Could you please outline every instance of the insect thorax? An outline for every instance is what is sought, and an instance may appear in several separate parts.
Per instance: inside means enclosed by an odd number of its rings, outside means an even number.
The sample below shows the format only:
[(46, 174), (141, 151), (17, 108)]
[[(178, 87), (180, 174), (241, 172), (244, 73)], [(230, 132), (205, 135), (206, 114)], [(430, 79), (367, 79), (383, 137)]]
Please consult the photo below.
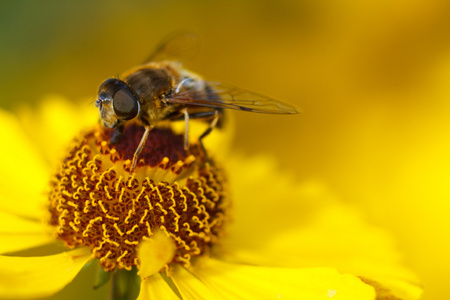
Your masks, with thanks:
[(151, 65), (145, 65), (131, 71), (124, 76), (124, 80), (131, 89), (132, 89), (139, 99), (141, 107), (139, 115), (140, 121), (145, 125), (154, 124), (162, 119), (174, 109), (169, 107), (161, 101), (161, 95), (170, 93), (175, 81), (174, 74), (167, 69), (159, 66), (149, 64)]

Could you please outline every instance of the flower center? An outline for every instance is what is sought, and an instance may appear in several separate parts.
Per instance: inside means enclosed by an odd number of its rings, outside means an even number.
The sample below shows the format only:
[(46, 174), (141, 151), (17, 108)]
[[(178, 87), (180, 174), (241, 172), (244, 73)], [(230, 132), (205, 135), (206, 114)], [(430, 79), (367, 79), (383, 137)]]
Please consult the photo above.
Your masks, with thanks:
[(51, 179), (49, 197), (50, 224), (55, 227), (57, 238), (62, 239), (67, 247), (89, 246), (103, 268), (109, 272), (116, 268), (129, 270), (134, 266), (139, 266), (137, 255), (137, 247), (142, 240), (151, 239), (156, 230), (162, 230), (175, 241), (176, 253), (171, 263), (179, 263), (189, 265), (191, 259), (208, 251), (221, 235), (229, 206), (224, 175), (222, 171), (211, 163), (205, 162), (197, 144), (192, 144), (188, 150), (183, 149), (183, 137), (175, 134), (169, 129), (152, 129), (135, 171), (130, 174), (131, 160), (144, 130), (140, 126), (130, 125), (125, 128), (123, 139), (115, 146), (109, 143), (111, 130), (98, 127), (75, 140), (56, 175)]

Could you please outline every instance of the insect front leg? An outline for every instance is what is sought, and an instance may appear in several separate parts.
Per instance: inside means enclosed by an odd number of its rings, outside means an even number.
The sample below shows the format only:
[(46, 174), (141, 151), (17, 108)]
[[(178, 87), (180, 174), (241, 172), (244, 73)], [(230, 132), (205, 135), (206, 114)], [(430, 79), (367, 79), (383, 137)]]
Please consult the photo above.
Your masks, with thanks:
[(147, 125), (146, 127), (145, 125), (145, 130), (140, 142), (134, 154), (132, 163), (131, 172), (134, 170), (137, 164), (138, 158), (144, 147), (148, 137), (150, 131), (154, 126)]
[(110, 144), (114, 145), (119, 143), (123, 137), (124, 125), (122, 122), (121, 124), (119, 124), (113, 132), (112, 136), (110, 140)]

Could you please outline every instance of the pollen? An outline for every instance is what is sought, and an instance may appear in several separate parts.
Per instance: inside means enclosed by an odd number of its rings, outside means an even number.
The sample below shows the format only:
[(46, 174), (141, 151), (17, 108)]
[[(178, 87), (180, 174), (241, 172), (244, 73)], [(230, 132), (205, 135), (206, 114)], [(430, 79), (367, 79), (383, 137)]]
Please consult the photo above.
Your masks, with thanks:
[(70, 248), (88, 246), (105, 271), (112, 271), (117, 268), (130, 270), (134, 266), (140, 267), (137, 252), (138, 245), (144, 240), (152, 238), (156, 231), (162, 231), (172, 238), (176, 246), (175, 255), (169, 265), (175, 264), (190, 265), (192, 259), (198, 256), (208, 254), (211, 248), (222, 236), (230, 205), (224, 173), (210, 161), (205, 160), (198, 144), (192, 144), (186, 151), (183, 146), (183, 137), (175, 134), (169, 129), (155, 129), (151, 131), (135, 170), (131, 173), (131, 160), (144, 130), (140, 126), (130, 125), (125, 128), (122, 140), (116, 145), (111, 145), (109, 141), (113, 132), (108, 129), (98, 127), (76, 138), (64, 158), (59, 169), (50, 182), (49, 199), (50, 224), (55, 228), (55, 235)]

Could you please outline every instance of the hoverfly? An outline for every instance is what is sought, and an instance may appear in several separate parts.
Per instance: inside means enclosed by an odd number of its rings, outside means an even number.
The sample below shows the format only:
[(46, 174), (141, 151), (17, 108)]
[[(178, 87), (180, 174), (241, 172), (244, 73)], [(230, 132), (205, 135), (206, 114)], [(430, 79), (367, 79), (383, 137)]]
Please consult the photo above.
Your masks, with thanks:
[(166, 39), (146, 61), (145, 63), (115, 78), (108, 79), (101, 84), (95, 105), (99, 110), (104, 126), (116, 129), (111, 139), (112, 144), (118, 143), (122, 136), (125, 124), (129, 121), (134, 119), (146, 129), (134, 154), (131, 171), (135, 169), (139, 155), (143, 149), (150, 131), (162, 121), (171, 120), (185, 120), (184, 148), (188, 149), (188, 127), (190, 119), (201, 119), (209, 122), (209, 127), (199, 136), (199, 143), (206, 156), (202, 139), (207, 136), (218, 123), (219, 118), (223, 117), (223, 109), (232, 109), (258, 113), (277, 114), (295, 114), (300, 111), (294, 106), (256, 93), (217, 82), (207, 81), (196, 74), (182, 68), (179, 58), (186, 49), (192, 50), (195, 40), (195, 36), (191, 34), (183, 34)]

